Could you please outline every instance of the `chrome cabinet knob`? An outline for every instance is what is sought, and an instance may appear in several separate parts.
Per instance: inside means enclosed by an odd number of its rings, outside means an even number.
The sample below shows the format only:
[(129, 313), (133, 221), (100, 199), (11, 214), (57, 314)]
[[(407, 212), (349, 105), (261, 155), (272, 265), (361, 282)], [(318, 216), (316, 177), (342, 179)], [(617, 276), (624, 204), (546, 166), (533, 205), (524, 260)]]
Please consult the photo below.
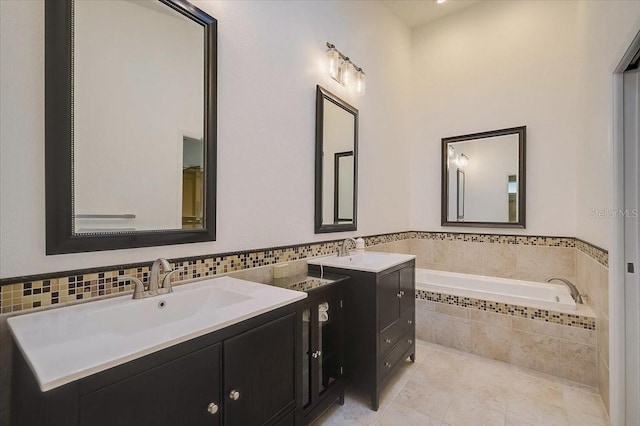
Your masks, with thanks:
[(385, 362), (385, 366), (388, 368), (391, 368), (391, 363), (387, 362)]
[(399, 292), (401, 296), (404, 296), (405, 294), (405, 292), (401, 290), (400, 292)]
[(386, 340), (385, 338), (385, 343), (390, 344), (391, 343), (391, 339), (387, 338)]
[(212, 402), (208, 405), (207, 410), (212, 415), (217, 413), (219, 409), (217, 404), (216, 404)]
[(408, 344), (412, 344), (413, 343), (412, 339), (408, 339), (407, 342)]
[(409, 325), (413, 324), (413, 321), (411, 320), (407, 320), (407, 322)]
[(401, 292), (400, 294), (399, 292), (397, 295), (398, 298), (401, 298), (402, 296)]
[(233, 400), (238, 400), (240, 397), (240, 393), (238, 391), (234, 390), (232, 390), (229, 395), (230, 399)]
[(314, 358), (318, 358), (318, 352), (316, 351), (312, 353), (312, 357)]

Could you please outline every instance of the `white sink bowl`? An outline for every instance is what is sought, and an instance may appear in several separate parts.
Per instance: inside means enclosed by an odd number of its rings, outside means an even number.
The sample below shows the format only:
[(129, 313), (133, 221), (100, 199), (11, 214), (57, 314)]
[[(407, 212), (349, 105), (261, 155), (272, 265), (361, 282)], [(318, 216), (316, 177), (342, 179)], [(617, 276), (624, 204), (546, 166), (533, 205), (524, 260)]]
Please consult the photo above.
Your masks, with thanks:
[(305, 293), (227, 277), (222, 277), (174, 287), (173, 293), (133, 301), (131, 294), (109, 299), (11, 317), (7, 321), (17, 344), (34, 373), (42, 391), (46, 391), (179, 343), (226, 327), (305, 298)]
[(358, 253), (353, 253), (348, 256), (339, 257), (336, 255), (309, 260), (308, 264), (363, 271), (377, 273), (415, 258), (415, 255), (400, 254), (394, 253), (372, 252), (362, 252)]

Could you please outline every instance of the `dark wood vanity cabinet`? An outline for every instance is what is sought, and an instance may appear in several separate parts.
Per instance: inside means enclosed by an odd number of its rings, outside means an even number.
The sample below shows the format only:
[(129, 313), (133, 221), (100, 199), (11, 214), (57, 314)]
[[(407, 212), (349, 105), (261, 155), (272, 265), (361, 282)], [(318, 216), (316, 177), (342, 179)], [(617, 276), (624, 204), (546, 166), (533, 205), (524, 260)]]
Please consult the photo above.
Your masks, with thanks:
[(285, 408), (293, 409), (295, 405), (295, 355), (294, 350), (295, 316), (290, 316), (275, 321), (227, 340), (224, 343), (224, 403), (225, 425), (261, 425), (275, 417)]
[(330, 405), (337, 400), (343, 405), (345, 388), (344, 371), (344, 341), (345, 337), (343, 287), (346, 282), (337, 282), (310, 292), (302, 308), (302, 410), (303, 424), (309, 424)]
[[(324, 271), (351, 276), (345, 288), (346, 318), (345, 370), (348, 382), (363, 388), (369, 392), (373, 409), (378, 410), (380, 392), (387, 381), (403, 364), (408, 357), (415, 362), (415, 259), (376, 273), (328, 267), (324, 267)], [(316, 268), (310, 264), (310, 269)]]
[(296, 372), (299, 367), (300, 333), (298, 303), (294, 307), (288, 306), (227, 328), (174, 346), (46, 392), (41, 392), (19, 350), (15, 350), (12, 425), (144, 426), (173, 425), (295, 425), (299, 376)]

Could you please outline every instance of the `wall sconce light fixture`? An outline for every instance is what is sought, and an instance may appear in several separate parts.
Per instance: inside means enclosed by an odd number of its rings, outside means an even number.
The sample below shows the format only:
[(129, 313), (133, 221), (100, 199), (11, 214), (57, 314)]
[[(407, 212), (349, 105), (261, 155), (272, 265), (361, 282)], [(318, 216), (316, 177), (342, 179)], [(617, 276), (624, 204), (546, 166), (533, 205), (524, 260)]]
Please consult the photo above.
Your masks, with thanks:
[(326, 51), (327, 63), (327, 70), (330, 76), (336, 81), (359, 95), (364, 95), (366, 87), (366, 76), (362, 68), (356, 65), (347, 57), (337, 50), (333, 44), (326, 42), (328, 50)]

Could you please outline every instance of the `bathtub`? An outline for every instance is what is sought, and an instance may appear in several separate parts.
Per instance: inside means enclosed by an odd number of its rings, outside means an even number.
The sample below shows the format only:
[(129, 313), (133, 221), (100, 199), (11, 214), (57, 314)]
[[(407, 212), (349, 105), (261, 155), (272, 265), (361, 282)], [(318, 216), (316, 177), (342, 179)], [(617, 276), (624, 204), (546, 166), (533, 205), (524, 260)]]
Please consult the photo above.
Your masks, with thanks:
[(571, 310), (576, 310), (577, 306), (566, 286), (562, 285), (542, 283), (527, 281), (458, 273), (416, 268), (416, 290), (421, 290), (431, 292), (515, 305), (525, 306), (556, 311)]

